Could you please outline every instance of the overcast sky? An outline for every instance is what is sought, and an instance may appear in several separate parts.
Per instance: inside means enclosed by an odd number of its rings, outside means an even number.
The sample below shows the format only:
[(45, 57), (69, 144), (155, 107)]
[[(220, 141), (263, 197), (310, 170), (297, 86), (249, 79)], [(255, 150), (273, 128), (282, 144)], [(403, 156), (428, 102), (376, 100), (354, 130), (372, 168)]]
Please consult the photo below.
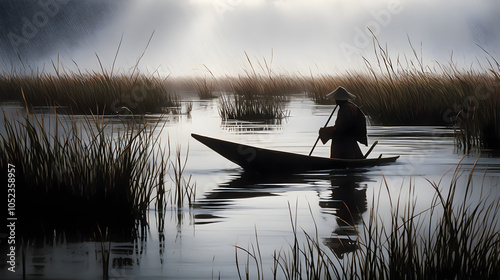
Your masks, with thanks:
[(363, 56), (374, 62), (371, 30), (394, 57), (398, 55), (413, 58), (408, 38), (427, 64), (433, 65), (434, 61), (448, 63), (453, 52), (454, 60), (464, 67), (476, 64), (487, 56), (478, 46), (484, 47), (500, 61), (500, 0), (309, 0), (175, 0), (79, 1), (75, 0), (11, 1), (1, 0), (2, 68), (20, 67), (20, 60), (25, 66), (43, 65), (47, 68), (59, 53), (60, 60), (66, 67), (74, 68), (73, 59), (81, 69), (98, 70), (97, 54), (106, 68), (110, 69), (122, 35), (123, 40), (115, 68), (125, 71), (134, 66), (147, 44), (150, 36), (154, 32), (151, 42), (140, 64), (141, 70), (150, 72), (158, 69), (162, 75), (206, 75), (203, 64), (219, 75), (236, 75), (250, 69), (244, 51), (256, 63), (266, 60), (277, 73), (300, 74), (334, 74), (363, 68)]

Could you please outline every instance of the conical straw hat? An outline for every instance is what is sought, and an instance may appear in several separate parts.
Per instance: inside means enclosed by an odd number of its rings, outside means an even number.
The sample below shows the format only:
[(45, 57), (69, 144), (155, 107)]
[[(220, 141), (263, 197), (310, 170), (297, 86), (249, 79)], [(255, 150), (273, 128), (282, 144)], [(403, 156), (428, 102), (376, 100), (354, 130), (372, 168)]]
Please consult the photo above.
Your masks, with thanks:
[(350, 93), (345, 89), (342, 87), (338, 87), (337, 89), (333, 91), (326, 95), (327, 98), (337, 100), (350, 100), (355, 99), (356, 96)]

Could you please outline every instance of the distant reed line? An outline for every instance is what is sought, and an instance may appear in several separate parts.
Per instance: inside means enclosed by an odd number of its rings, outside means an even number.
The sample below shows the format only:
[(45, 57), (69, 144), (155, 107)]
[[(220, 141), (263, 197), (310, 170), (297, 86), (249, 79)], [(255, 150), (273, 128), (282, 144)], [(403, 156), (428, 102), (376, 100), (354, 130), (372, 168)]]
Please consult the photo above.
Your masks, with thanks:
[(99, 73), (71, 73), (58, 75), (40, 74), (27, 76), (11, 75), (0, 75), (0, 90), (2, 94), (0, 100), (25, 101), (32, 106), (46, 106), (51, 107), (56, 106), (66, 110), (65, 113), (80, 114), (102, 113), (107, 114), (123, 114), (129, 111), (138, 115), (146, 113), (163, 113), (165, 107), (180, 106), (175, 95), (168, 93), (164, 83), (164, 79), (157, 77), (138, 74), (133, 76), (127, 75), (117, 75), (111, 76)]
[(244, 75), (217, 77), (205, 66), (209, 75), (204, 77), (168, 79), (155, 75), (142, 75), (135, 69), (128, 73), (115, 73), (108, 71), (101, 65), (102, 72), (59, 71), (59, 67), (54, 66), (55, 74), (37, 73), (22, 75), (13, 72), (0, 74), (0, 101), (10, 100), (25, 101), (32, 106), (58, 106), (65, 109), (67, 113), (84, 114), (99, 112), (106, 114), (126, 114), (130, 112), (137, 115), (148, 113), (162, 113), (173, 107), (180, 108), (182, 96), (175, 93), (181, 91), (196, 91), (201, 99), (219, 98), (219, 113), (222, 119), (261, 120), (278, 120), (287, 116), (286, 104), (291, 95), (304, 94), (319, 104), (333, 104), (332, 100), (326, 100), (326, 94), (341, 85), (358, 97), (354, 100), (369, 117), (372, 123), (383, 125), (446, 125), (454, 127), (458, 145), (467, 151), (475, 147), (500, 148), (500, 64), (493, 56), (488, 56), (488, 65), (469, 69), (459, 69), (452, 60), (445, 64), (437, 63), (435, 67), (425, 66), (415, 50), (413, 59), (402, 56), (393, 61), (388, 50), (374, 40), (376, 61), (372, 62), (365, 59), (366, 72), (347, 72), (335, 75), (331, 74), (310, 75), (277, 74), (272, 68), (272, 60), (252, 61), (245, 52), (250, 67)]
[[(376, 63), (371, 63), (365, 59), (366, 72), (348, 72), (336, 75), (327, 74), (311, 76), (287, 75), (277, 75), (269, 68), (261, 66), (261, 71), (268, 74), (257, 74), (247, 55), (251, 68), (246, 75), (235, 77), (227, 77), (212, 81), (212, 92), (218, 90), (236, 95), (232, 101), (223, 96), (220, 101), (220, 114), (222, 118), (246, 118), (253, 115), (240, 108), (264, 108), (264, 104), (251, 103), (247, 105), (241, 102), (256, 97), (268, 97), (271, 103), (284, 104), (271, 99), (300, 93), (305, 94), (319, 104), (334, 104), (334, 100), (327, 100), (326, 95), (341, 85), (357, 96), (354, 101), (369, 116), (372, 123), (383, 125), (445, 125), (454, 127), (457, 143), (463, 150), (468, 151), (475, 147), (500, 148), (500, 65), (496, 59), (490, 56), (488, 60), (488, 66), (475, 69), (459, 69), (452, 60), (447, 64), (439, 64), (435, 67), (425, 66), (414, 50), (415, 57), (412, 61), (406, 57), (392, 61), (387, 48), (375, 47)], [(267, 114), (259, 114), (268, 118), (278, 118), (283, 116), (279, 113)], [(285, 107), (279, 107), (275, 112), (280, 112)]]

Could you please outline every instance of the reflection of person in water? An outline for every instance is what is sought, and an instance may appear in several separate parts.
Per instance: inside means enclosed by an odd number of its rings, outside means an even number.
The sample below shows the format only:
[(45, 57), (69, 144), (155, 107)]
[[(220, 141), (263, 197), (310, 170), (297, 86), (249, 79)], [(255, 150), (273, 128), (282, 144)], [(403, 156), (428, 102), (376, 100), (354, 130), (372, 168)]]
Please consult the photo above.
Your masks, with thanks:
[(325, 239), (325, 244), (335, 252), (340, 259), (345, 253), (352, 252), (357, 249), (356, 239), (357, 235), (356, 225), (361, 223), (363, 214), (367, 209), (366, 188), (360, 186), (360, 182), (365, 181), (366, 177), (346, 175), (348, 176), (332, 176), (331, 179), (332, 190), (331, 195), (327, 200), (320, 201), (319, 205), (322, 208), (334, 210), (338, 227), (333, 232), (331, 237)]

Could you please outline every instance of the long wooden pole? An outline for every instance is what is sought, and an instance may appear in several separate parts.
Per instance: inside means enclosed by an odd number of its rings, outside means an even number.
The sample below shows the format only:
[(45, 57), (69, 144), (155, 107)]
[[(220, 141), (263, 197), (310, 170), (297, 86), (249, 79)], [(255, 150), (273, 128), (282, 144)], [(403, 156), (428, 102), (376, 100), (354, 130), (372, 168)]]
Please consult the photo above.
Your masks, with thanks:
[[(336, 106), (329, 117), (324, 127), (325, 129), (328, 125), (328, 124), (332, 117), (338, 106), (337, 104)], [(320, 139), (320, 137), (319, 135), (313, 147), (312, 148), (312, 149), (309, 154), (310, 157), (313, 152), (317, 144)]]
[(364, 158), (368, 158), (367, 157), (371, 152), (373, 149), (378, 143), (378, 141), (375, 141), (367, 152), (364, 156)]

